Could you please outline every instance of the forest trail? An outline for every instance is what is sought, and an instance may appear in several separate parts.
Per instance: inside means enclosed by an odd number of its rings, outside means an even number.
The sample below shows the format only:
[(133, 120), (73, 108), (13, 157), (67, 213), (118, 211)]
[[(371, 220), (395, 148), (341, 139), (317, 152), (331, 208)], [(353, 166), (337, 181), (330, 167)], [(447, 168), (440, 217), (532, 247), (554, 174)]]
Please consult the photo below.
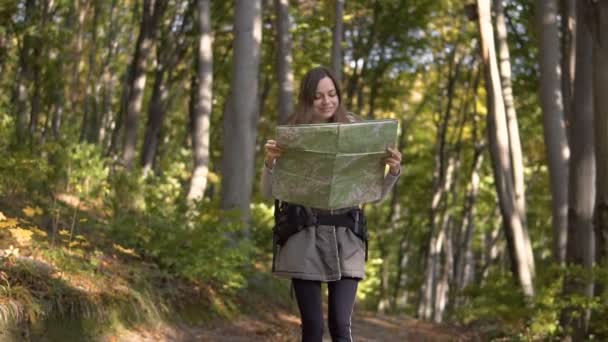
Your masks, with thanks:
[[(104, 342), (131, 342), (176, 341), (184, 342), (197, 341), (246, 342), (254, 341), (283, 342), (294, 342), (299, 341), (299, 318), (295, 313), (272, 308), (273, 312), (261, 312), (256, 316), (250, 315), (242, 316), (232, 321), (219, 321), (203, 326), (161, 326), (151, 329), (149, 327), (129, 330), (113, 335), (104, 337)], [(411, 341), (419, 342), (434, 341), (481, 341), (481, 337), (475, 333), (464, 328), (425, 322), (406, 317), (396, 317), (355, 311), (353, 322), (353, 337), (356, 342), (378, 342)], [(323, 341), (331, 341), (326, 327)]]

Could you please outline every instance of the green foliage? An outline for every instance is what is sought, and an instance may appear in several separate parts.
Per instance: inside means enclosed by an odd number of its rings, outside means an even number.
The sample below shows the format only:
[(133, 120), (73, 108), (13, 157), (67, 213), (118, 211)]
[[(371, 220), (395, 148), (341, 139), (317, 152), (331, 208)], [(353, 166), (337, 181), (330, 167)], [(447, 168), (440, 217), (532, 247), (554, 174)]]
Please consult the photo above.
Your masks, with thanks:
[(114, 192), (112, 196), (114, 211), (112, 226), (112, 235), (119, 241), (130, 247), (135, 247), (144, 257), (156, 260), (164, 267), (178, 275), (194, 281), (209, 281), (222, 283), (225, 290), (238, 289), (244, 285), (245, 280), (240, 270), (247, 263), (252, 252), (252, 244), (246, 239), (238, 238), (244, 234), (243, 226), (235, 219), (239, 216), (222, 213), (217, 202), (204, 201), (197, 204), (194, 211), (184, 204), (184, 194), (180, 192), (180, 185), (170, 173), (163, 177), (144, 179), (132, 174), (120, 173), (115, 175), (113, 184)]
[(105, 197), (109, 191), (109, 186), (107, 181), (109, 172), (108, 163), (106, 159), (102, 157), (102, 152), (98, 145), (82, 143), (67, 147), (69, 152), (60, 165), (64, 165), (66, 168), (65, 173), (68, 180), (67, 189), (69, 193), (76, 193), (86, 198), (96, 198)]
[(468, 303), (457, 309), (455, 315), (458, 320), (466, 324), (475, 324), (480, 326), (491, 327), (493, 337), (497, 337), (501, 334), (513, 335), (524, 329), (526, 317), (529, 317), (530, 312), (525, 302), (524, 297), (518, 287), (514, 286), (511, 274), (498, 270), (493, 270), (488, 275), (482, 284), (474, 284), (465, 289), (460, 295), (465, 298), (470, 299)]
[(47, 160), (40, 158), (27, 149), (20, 149), (10, 151), (0, 146), (0, 160), (3, 160), (0, 164), (0, 193), (9, 194), (28, 193), (32, 194), (39, 193), (48, 193), (50, 185), (49, 173), (51, 168)]
[[(516, 341), (530, 341), (558, 339), (571, 334), (570, 327), (559, 324), (566, 317), (577, 319), (591, 312), (591, 317), (604, 317), (608, 307), (608, 301), (599, 297), (588, 297), (581, 292), (594, 280), (599, 284), (606, 284), (605, 270), (599, 266), (592, 271), (585, 270), (578, 266), (561, 267), (556, 265), (550, 265), (539, 269), (536, 280), (537, 284), (535, 297), (527, 301), (518, 287), (514, 286), (511, 274), (497, 269), (492, 269), (482, 283), (471, 285), (457, 295), (466, 303), (453, 312), (453, 318), (462, 323), (476, 327), (489, 340), (506, 338)], [(602, 340), (603, 336), (607, 336), (608, 328), (604, 319), (592, 319), (588, 338)]]

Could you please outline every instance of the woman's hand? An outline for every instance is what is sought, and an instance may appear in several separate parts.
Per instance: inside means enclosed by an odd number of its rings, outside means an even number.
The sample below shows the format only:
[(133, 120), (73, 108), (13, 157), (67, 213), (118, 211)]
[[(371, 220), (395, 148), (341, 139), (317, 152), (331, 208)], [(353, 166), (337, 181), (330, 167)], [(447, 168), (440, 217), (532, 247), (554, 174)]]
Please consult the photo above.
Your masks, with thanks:
[(277, 158), (279, 158), (283, 152), (283, 151), (279, 146), (278, 148), (277, 144), (275, 140), (268, 139), (264, 147), (265, 151), (265, 164), (269, 169), (273, 169)]
[(401, 153), (396, 149), (391, 147), (387, 147), (387, 155), (385, 159), (384, 158), (385, 164), (389, 164), (389, 171), (392, 175), (396, 176), (400, 173), (401, 165), (401, 159), (402, 161)]

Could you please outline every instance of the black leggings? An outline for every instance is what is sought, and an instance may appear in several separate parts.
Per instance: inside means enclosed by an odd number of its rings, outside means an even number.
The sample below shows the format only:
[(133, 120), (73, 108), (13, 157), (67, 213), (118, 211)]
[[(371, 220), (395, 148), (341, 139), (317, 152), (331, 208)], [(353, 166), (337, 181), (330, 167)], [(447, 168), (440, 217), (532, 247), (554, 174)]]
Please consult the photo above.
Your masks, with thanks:
[[(337, 281), (328, 282), (328, 324), (331, 337), (333, 342), (351, 342), (351, 317), (355, 299), (358, 283), (358, 279), (354, 278), (343, 278)], [(296, 279), (292, 279), (294, 290), (301, 316), (302, 330), (302, 342), (321, 342), (323, 333), (323, 320), (321, 288), (321, 281), (315, 281)]]

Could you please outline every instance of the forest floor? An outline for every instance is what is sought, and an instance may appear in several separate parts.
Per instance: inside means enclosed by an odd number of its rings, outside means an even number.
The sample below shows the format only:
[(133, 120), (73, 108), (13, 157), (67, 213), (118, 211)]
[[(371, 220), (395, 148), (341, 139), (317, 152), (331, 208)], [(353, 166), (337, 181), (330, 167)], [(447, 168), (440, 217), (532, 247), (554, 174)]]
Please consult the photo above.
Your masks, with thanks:
[[(129, 342), (176, 341), (225, 341), (230, 342), (271, 341), (275, 342), (292, 341), (299, 341), (299, 317), (292, 312), (279, 310), (261, 312), (257, 315), (245, 315), (232, 321), (215, 321), (202, 326), (173, 326), (161, 325), (154, 327), (140, 327), (105, 336), (103, 340), (108, 342), (121, 341)], [(417, 342), (434, 341), (482, 341), (481, 337), (474, 332), (460, 327), (423, 322), (407, 317), (388, 316), (379, 314), (355, 311), (352, 331), (354, 340), (362, 342), (374, 342), (413, 341)], [(331, 341), (326, 327), (324, 341)]]

